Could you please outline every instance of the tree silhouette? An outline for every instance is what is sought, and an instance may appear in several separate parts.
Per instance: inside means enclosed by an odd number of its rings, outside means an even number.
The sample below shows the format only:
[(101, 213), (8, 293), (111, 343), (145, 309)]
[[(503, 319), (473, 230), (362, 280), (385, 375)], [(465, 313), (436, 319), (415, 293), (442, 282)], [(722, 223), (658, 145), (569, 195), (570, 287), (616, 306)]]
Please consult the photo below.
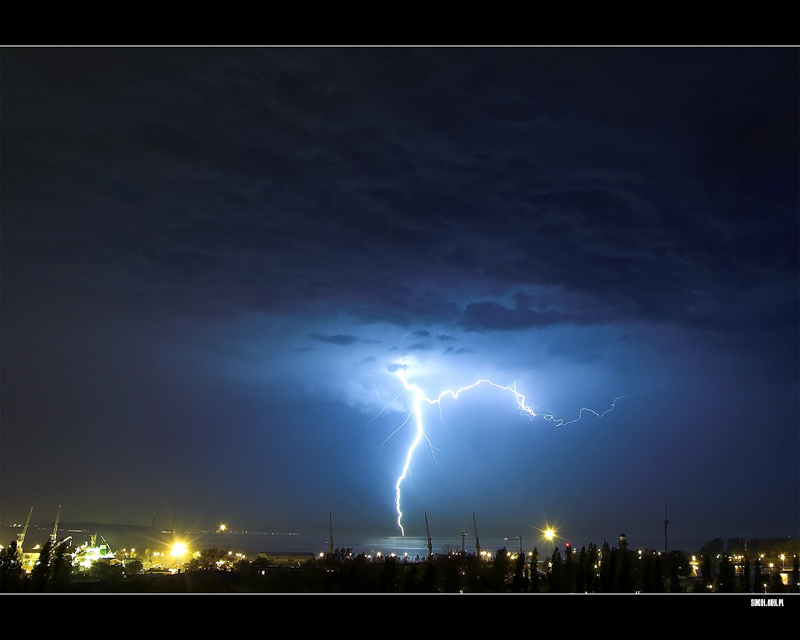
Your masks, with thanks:
[(705, 591), (710, 591), (713, 586), (713, 573), (712, 560), (710, 554), (707, 553), (702, 556), (701, 568), (702, 576), (702, 583)]
[(5, 592), (16, 592), (22, 590), (23, 584), (23, 571), (16, 539), (7, 547), (3, 547), (0, 551), (0, 591)]
[(51, 549), (51, 542), (49, 538), (40, 551), (39, 557), (31, 573), (31, 581), (32, 589), (36, 592), (42, 592), (46, 591), (50, 575)]
[(533, 592), (538, 592), (540, 584), (540, 578), (538, 568), (538, 564), (540, 559), (540, 555), (536, 546), (531, 554), (529, 567), (530, 575), (530, 590)]
[(506, 579), (510, 571), (510, 560), (508, 550), (504, 547), (497, 551), (489, 575), (489, 583), (488, 588), (493, 591), (507, 591)]
[(549, 582), (550, 582), (548, 591), (555, 593), (563, 592), (565, 589), (565, 572), (559, 548), (554, 546), (551, 564)]
[(187, 571), (199, 571), (220, 570), (223, 563), (227, 556), (226, 551), (218, 548), (208, 548), (200, 551), (187, 562), (185, 567)]
[(742, 576), (741, 577), (741, 590), (745, 593), (752, 593), (751, 571), (751, 567), (749, 557), (746, 553), (744, 559)]
[(719, 559), (717, 592), (721, 592), (728, 593), (737, 591), (736, 586), (735, 573), (735, 569), (728, 554), (722, 554)]
[(677, 593), (682, 591), (680, 580), (680, 576), (687, 577), (691, 574), (691, 565), (688, 557), (684, 553), (674, 550), (669, 552), (665, 558), (666, 570), (668, 574), (668, 589), (670, 593)]
[(529, 585), (529, 581), (525, 574), (525, 557), (523, 554), (519, 554), (514, 563), (514, 573), (511, 586), (511, 591), (516, 593), (523, 592), (527, 592)]
[(583, 591), (588, 592), (595, 592), (599, 590), (599, 585), (597, 577), (598, 548), (594, 543), (590, 543), (583, 560), (583, 565), (582, 569), (583, 577)]
[(51, 590), (61, 592), (68, 591), (72, 573), (72, 563), (68, 553), (66, 544), (59, 544), (52, 555), (50, 573)]
[(764, 581), (765, 583), (763, 572), (761, 558), (757, 557), (755, 561), (754, 569), (753, 584), (753, 592), (761, 592), (764, 588)]
[(614, 577), (612, 553), (607, 541), (604, 541), (600, 557), (601, 562), (600, 567), (600, 588), (601, 592), (608, 593), (613, 592), (614, 586)]
[(564, 572), (564, 590), (570, 593), (574, 593), (577, 588), (577, 576), (578, 564), (575, 560), (572, 547), (570, 543), (566, 543), (565, 548), (563, 568)]

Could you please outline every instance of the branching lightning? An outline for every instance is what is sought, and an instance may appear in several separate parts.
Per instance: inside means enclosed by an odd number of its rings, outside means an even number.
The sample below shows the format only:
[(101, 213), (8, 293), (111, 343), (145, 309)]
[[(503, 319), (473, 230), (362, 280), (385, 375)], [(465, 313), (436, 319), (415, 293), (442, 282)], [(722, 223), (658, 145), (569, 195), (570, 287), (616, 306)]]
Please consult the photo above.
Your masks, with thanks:
[(481, 379), (469, 385), (455, 390), (444, 390), (435, 398), (428, 398), (417, 385), (408, 381), (401, 369), (396, 374), (403, 384), (405, 389), (394, 399), (396, 400), (407, 391), (414, 395), (413, 406), (405, 421), (388, 437), (387, 441), (414, 418), (416, 422), (415, 435), (407, 451), (403, 465), (395, 486), (395, 500), (398, 526), (403, 536), (401, 498), (401, 486), (408, 476), (414, 454), (423, 438), (427, 441), (432, 453), (435, 449), (427, 436), (424, 427), (421, 407), (423, 402), (433, 405), (438, 405), (441, 414), (441, 401), (447, 396), (457, 400), (461, 393), (484, 384), (513, 394), (521, 413), (529, 416), (532, 421), (536, 417), (552, 422), (557, 426), (564, 426), (578, 422), (585, 413), (591, 413), (599, 418), (614, 410), (616, 404), (623, 396), (615, 398), (609, 409), (601, 413), (585, 407), (580, 410), (578, 417), (566, 422), (550, 413), (540, 412), (538, 408), (527, 405), (525, 396), (516, 390), (516, 385), (512, 387), (501, 385), (486, 379)]

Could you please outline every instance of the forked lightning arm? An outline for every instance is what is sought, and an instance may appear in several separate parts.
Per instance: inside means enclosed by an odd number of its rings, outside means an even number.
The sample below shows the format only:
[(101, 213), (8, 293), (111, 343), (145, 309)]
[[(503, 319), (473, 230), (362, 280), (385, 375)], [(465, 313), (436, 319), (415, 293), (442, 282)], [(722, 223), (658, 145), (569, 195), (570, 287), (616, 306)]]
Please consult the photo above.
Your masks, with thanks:
[(404, 532), (402, 524), (401, 497), (401, 485), (408, 475), (415, 450), (423, 438), (427, 438), (422, 421), (421, 402), (426, 402), (431, 405), (439, 405), (441, 410), (441, 400), (448, 395), (457, 400), (461, 392), (474, 388), (482, 384), (486, 384), (513, 394), (521, 412), (529, 415), (531, 420), (536, 417), (553, 422), (558, 426), (562, 426), (578, 422), (585, 412), (591, 413), (598, 417), (602, 417), (614, 409), (617, 401), (623, 396), (618, 397), (611, 403), (611, 407), (602, 413), (583, 407), (576, 419), (565, 421), (547, 413), (539, 413), (537, 409), (529, 406), (525, 402), (525, 397), (521, 394), (515, 388), (498, 384), (486, 379), (480, 379), (472, 384), (454, 391), (450, 390), (443, 391), (434, 399), (428, 398), (416, 384), (409, 383), (401, 371), (396, 374), (403, 383), (405, 390), (411, 392), (414, 397), (413, 408), (408, 418), (403, 424), (406, 425), (412, 414), (416, 419), (416, 434), (408, 449), (402, 469), (395, 486), (395, 500), (397, 516), (397, 523), (403, 536)]

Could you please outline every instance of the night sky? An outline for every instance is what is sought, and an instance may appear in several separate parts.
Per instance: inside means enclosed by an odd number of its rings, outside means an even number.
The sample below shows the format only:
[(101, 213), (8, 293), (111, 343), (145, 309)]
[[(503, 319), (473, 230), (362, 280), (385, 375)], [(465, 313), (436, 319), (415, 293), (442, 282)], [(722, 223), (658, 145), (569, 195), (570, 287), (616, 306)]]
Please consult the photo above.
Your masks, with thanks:
[(547, 522), (578, 544), (613, 542), (622, 531), (633, 544), (662, 545), (665, 506), (675, 546), (722, 537), (800, 537), (799, 254), (799, 57), (796, 48), (326, 48), (7, 48), (2, 51), (2, 386), (1, 521), (23, 522), (32, 506), (39, 520), (87, 521), (166, 525), (173, 514), (186, 527), (293, 532), (326, 541), (330, 509), (338, 531), (355, 536), (396, 536), (395, 485), (417, 423), (398, 371), (432, 397), (483, 378), (518, 389), (529, 405), (570, 424), (522, 414), (512, 394), (484, 384), (422, 412), (427, 437), (415, 452), (401, 495), (406, 536), (424, 536), (426, 511), (434, 533), (456, 541), (476, 513), (482, 535), (535, 537)]

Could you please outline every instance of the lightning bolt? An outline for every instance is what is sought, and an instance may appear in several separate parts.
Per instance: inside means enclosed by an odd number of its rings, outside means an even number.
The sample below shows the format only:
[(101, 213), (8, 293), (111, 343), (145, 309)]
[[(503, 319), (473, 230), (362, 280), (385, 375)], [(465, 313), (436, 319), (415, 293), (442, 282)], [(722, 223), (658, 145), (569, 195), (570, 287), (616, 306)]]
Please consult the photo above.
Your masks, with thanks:
[(492, 386), (502, 391), (508, 392), (514, 396), (519, 408), (521, 415), (528, 415), (531, 420), (537, 417), (554, 423), (556, 427), (564, 426), (578, 422), (585, 413), (590, 413), (600, 418), (613, 411), (617, 403), (623, 396), (616, 397), (608, 410), (600, 413), (589, 408), (583, 407), (576, 418), (568, 421), (564, 421), (550, 413), (539, 412), (538, 408), (527, 405), (525, 396), (516, 390), (516, 385), (512, 387), (501, 385), (486, 379), (481, 379), (467, 386), (454, 390), (444, 390), (435, 398), (428, 398), (417, 385), (408, 381), (401, 369), (396, 374), (403, 384), (404, 388), (395, 400), (407, 391), (414, 395), (413, 407), (406, 419), (386, 440), (387, 441), (407, 424), (414, 416), (416, 423), (415, 435), (407, 451), (401, 472), (397, 479), (395, 487), (395, 501), (397, 517), (397, 524), (404, 537), (404, 529), (402, 525), (401, 494), (401, 486), (408, 476), (414, 454), (423, 439), (427, 441), (430, 448), (434, 450), (432, 443), (428, 439), (424, 429), (421, 406), (423, 402), (439, 406), (440, 414), (442, 410), (441, 401), (447, 396), (457, 399), (462, 392), (470, 390), (483, 384)]

